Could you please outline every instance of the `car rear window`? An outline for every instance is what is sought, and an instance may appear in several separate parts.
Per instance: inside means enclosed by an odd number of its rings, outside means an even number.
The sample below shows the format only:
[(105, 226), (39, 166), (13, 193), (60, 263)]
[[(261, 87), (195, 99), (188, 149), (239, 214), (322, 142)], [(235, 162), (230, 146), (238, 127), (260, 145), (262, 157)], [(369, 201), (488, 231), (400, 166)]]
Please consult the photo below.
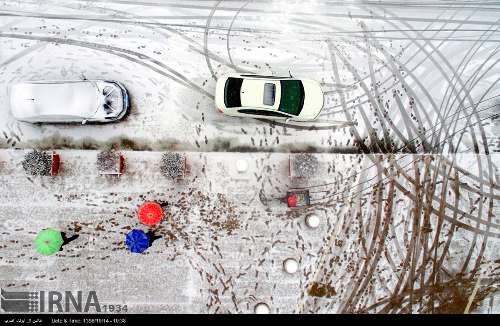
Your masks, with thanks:
[(231, 78), (228, 78), (225, 84), (224, 95), (224, 101), (225, 105), (227, 108), (236, 107), (241, 107), (241, 101), (240, 92), (243, 81), (243, 79), (239, 78), (229, 77)]

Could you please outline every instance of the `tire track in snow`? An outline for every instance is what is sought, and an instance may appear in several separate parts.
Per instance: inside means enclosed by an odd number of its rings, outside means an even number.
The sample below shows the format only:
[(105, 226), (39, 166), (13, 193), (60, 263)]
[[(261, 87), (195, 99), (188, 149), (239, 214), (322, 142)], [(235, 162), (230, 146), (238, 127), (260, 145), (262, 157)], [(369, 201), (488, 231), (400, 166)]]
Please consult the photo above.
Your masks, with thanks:
[(208, 53), (208, 35), (210, 24), (219, 4), (224, 0), (219, 0), (213, 7), (209, 15), (205, 26), (204, 35), (204, 45), (203, 49), (204, 49), (205, 58), (207, 65), (208, 68), (211, 74), (213, 79), (217, 78), (211, 65), (210, 60), (207, 53)]
[(238, 70), (234, 63), (232, 59), (230, 48), (230, 35), (234, 24), (239, 14), (252, 0), (247, 0), (240, 8), (235, 14), (228, 28), (227, 34), (226, 37), (226, 45), (229, 61), (234, 70)]

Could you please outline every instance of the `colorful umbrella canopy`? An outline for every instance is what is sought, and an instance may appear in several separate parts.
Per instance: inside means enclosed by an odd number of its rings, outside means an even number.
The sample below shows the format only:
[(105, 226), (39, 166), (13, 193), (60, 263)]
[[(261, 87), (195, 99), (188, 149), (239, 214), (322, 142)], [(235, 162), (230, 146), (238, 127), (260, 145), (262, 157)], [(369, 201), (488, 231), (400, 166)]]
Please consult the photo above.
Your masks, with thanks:
[(150, 237), (143, 231), (138, 229), (134, 229), (126, 235), (126, 239), (125, 242), (127, 247), (131, 252), (136, 253), (141, 253), (145, 251), (149, 246), (150, 242)]
[(159, 204), (155, 202), (146, 202), (139, 208), (139, 212), (138, 213), (140, 222), (147, 225), (153, 225), (157, 224), (162, 220), (163, 216), (163, 210)]
[(36, 245), (36, 249), (40, 254), (45, 255), (51, 255), (59, 251), (64, 241), (63, 240), (61, 232), (50, 228), (40, 231), (34, 241), (35, 245)]

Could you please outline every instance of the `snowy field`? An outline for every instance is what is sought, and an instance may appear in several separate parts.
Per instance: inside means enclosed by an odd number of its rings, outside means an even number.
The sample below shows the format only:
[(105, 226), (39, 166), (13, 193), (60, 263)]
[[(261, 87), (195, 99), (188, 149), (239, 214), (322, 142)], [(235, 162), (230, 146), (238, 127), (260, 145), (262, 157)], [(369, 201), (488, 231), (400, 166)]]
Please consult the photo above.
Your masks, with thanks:
[[(272, 313), (378, 313), (418, 313), (461, 312), (499, 313), (500, 180), (500, 4), (495, 1), (241, 1), (0, 0), (0, 287), (9, 290), (96, 290), (101, 303), (128, 304), (129, 312), (196, 313), (252, 313), (257, 302), (267, 303)], [(120, 80), (131, 93), (132, 111), (125, 121), (107, 125), (35, 125), (14, 121), (9, 110), (9, 87), (15, 82), (29, 80), (71, 80), (84, 78)], [(325, 93), (325, 107), (318, 124), (302, 126), (226, 117), (217, 112), (213, 100), (217, 77), (233, 72), (286, 75), (290, 72), (295, 76), (319, 80)], [(169, 201), (168, 218), (155, 230), (163, 236), (143, 255), (128, 254), (123, 242), (126, 231), (138, 226), (137, 207), (146, 200)], [(63, 163), (57, 177), (30, 177), (21, 166), (24, 154), (31, 148), (58, 150)], [(39, 229), (50, 226), (81, 235), (54, 258), (36, 255), (32, 242)], [(118, 178), (98, 176), (96, 165), (97, 150), (112, 147), (122, 150), (127, 161), (125, 174)], [(160, 157), (165, 150), (185, 152), (190, 171), (184, 179), (174, 182), (160, 174)], [(299, 152), (308, 152), (321, 162), (315, 178), (291, 178), (288, 161)], [(313, 199), (310, 208), (290, 210), (284, 200), (289, 189), (309, 189)], [(283, 260), (297, 258), (300, 270), (292, 275), (283, 272)], [(317, 230), (306, 227), (305, 218), (313, 213), (321, 218)], [(239, 173), (234, 163), (241, 158), (249, 162), (248, 172)], [(342, 121), (333, 127), (328, 121)]]

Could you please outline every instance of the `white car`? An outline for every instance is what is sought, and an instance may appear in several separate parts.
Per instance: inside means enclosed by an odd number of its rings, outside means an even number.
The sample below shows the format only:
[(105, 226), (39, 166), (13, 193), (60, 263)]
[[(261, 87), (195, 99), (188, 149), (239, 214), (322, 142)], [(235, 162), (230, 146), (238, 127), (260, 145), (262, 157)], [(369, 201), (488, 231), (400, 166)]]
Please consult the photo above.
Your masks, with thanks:
[(130, 104), (127, 90), (119, 83), (115, 81), (93, 80), (85, 80), (81, 81), (47, 81), (25, 82), (18, 83), (12, 86), (10, 92), (10, 102), (11, 112), (15, 119), (32, 123), (78, 123), (97, 122), (102, 123), (120, 120), (128, 113)]
[(319, 83), (313, 80), (303, 79), (298, 79), (291, 77), (278, 77), (243, 74), (232, 74), (218, 79), (216, 87), (216, 94), (215, 98), (217, 109), (222, 113), (233, 116), (257, 118), (281, 121), (314, 121), (321, 111), (324, 103), (324, 95)]

